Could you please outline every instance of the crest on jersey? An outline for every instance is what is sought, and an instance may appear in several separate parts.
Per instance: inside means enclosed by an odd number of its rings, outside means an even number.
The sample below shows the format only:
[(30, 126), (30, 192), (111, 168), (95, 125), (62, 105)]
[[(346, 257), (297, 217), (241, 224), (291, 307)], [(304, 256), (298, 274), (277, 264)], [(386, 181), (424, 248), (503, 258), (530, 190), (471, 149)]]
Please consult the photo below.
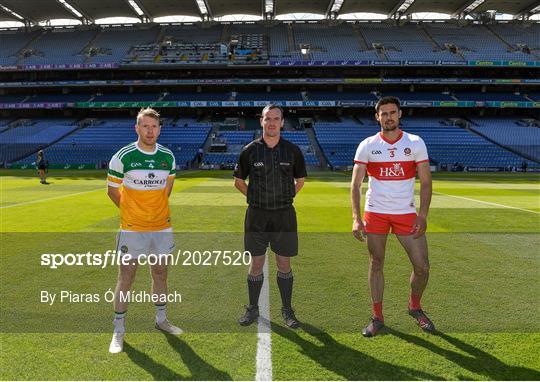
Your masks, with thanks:
[(404, 149), (404, 154), (407, 156), (411, 155), (411, 149), (407, 147), (407, 148)]
[(161, 167), (163, 168), (167, 168), (167, 162), (163, 161), (162, 163), (161, 161)]

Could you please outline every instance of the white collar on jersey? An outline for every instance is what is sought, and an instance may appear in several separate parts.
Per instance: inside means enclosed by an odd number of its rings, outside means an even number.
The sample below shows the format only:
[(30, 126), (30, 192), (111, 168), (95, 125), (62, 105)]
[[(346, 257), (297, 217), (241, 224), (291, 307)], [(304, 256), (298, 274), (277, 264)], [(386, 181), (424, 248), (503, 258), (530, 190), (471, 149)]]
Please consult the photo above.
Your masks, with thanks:
[(158, 145), (156, 142), (155, 149), (151, 152), (149, 152), (142, 149), (139, 145), (139, 141), (136, 142), (136, 147), (139, 151), (143, 153), (143, 154), (152, 155), (156, 154), (158, 149)]

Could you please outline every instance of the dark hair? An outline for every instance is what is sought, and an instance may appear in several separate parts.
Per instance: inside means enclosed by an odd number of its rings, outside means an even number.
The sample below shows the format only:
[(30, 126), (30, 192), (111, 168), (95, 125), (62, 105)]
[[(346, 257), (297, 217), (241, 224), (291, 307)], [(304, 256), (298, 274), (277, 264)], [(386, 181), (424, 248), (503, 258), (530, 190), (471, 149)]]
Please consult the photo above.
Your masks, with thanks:
[(388, 104), (395, 104), (397, 107), (399, 111), (401, 106), (399, 98), (392, 96), (386, 96), (381, 98), (380, 98), (378, 102), (376, 103), (375, 108), (376, 112), (378, 113), (381, 106)]
[(280, 110), (282, 119), (284, 118), (284, 113), (283, 109), (279, 106), (274, 104), (269, 104), (265, 106), (262, 111), (262, 115), (266, 112), (270, 111), (271, 110), (276, 109)]

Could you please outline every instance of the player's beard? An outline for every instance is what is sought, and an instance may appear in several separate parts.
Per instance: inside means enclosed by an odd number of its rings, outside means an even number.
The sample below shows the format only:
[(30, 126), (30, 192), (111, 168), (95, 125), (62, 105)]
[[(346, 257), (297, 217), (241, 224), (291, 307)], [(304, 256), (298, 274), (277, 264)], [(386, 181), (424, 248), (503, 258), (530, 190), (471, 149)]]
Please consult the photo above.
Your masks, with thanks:
[(386, 131), (392, 131), (398, 128), (398, 123), (394, 121), (391, 122), (393, 123), (384, 123), (382, 126), (383, 130)]

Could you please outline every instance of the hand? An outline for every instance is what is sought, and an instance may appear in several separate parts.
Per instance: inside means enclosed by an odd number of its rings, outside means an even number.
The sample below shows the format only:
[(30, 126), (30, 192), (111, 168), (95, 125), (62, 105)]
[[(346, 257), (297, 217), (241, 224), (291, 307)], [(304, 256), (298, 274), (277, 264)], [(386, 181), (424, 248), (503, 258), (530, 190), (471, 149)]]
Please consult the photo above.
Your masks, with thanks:
[(425, 234), (427, 227), (427, 222), (425, 217), (420, 215), (416, 217), (415, 222), (413, 226), (414, 232), (413, 239), (417, 239), (423, 235)]
[(366, 234), (365, 228), (361, 220), (356, 220), (356, 218), (353, 222), (352, 229), (352, 233), (355, 238), (360, 241), (364, 241)]

